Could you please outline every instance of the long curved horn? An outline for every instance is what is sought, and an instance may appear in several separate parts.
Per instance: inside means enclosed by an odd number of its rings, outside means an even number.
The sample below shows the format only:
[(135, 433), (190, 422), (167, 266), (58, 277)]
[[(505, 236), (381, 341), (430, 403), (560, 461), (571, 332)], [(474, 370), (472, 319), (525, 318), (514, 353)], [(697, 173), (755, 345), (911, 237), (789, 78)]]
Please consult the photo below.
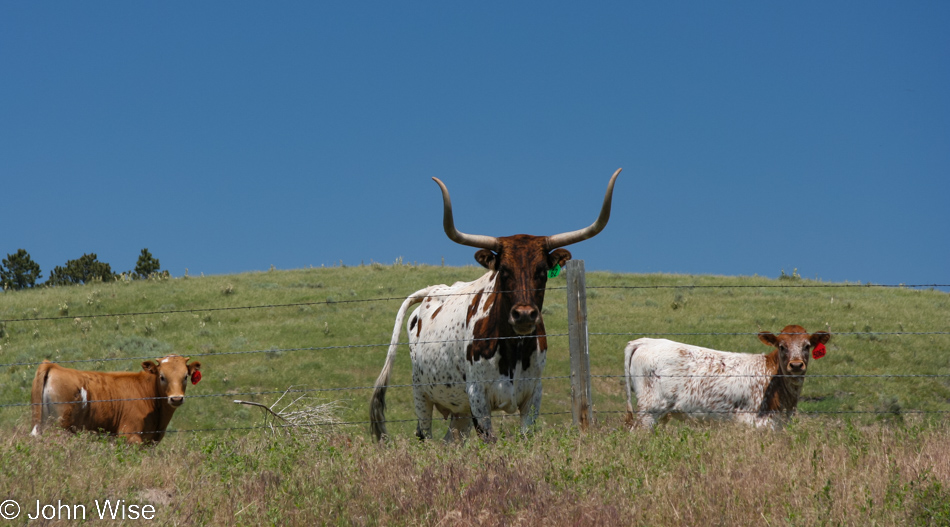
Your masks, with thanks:
[(605, 197), (600, 214), (596, 221), (586, 228), (575, 231), (553, 235), (548, 237), (545, 244), (546, 249), (550, 251), (558, 247), (562, 247), (588, 239), (596, 235), (602, 231), (608, 222), (611, 210), (612, 194), (615, 180), (623, 168), (618, 168), (609, 181)]
[(444, 205), (444, 211), (443, 224), (445, 232), (450, 239), (455, 242), (464, 245), (479, 248), (488, 249), (497, 252), (500, 248), (500, 243), (498, 238), (484, 235), (474, 235), (462, 233), (455, 228), (450, 197), (446, 186), (437, 178), (432, 178), (441, 188)]

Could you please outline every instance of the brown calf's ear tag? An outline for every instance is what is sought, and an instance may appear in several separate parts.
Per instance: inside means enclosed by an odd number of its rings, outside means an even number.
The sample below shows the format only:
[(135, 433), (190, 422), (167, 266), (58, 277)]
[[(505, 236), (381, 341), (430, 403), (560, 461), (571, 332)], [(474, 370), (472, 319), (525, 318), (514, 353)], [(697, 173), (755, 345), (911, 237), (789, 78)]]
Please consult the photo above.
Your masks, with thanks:
[(821, 358), (825, 356), (826, 352), (826, 346), (822, 343), (820, 343), (812, 349), (812, 358), (816, 360)]
[(192, 373), (191, 378), (191, 383), (194, 385), (198, 383), (201, 379), (201, 372), (198, 370), (196, 370)]

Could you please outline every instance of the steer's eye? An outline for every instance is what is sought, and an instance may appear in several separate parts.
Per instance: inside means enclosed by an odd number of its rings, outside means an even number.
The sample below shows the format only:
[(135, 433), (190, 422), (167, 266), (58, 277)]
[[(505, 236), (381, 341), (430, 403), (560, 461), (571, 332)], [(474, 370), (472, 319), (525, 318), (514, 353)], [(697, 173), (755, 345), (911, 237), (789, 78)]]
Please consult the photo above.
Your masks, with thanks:
[(165, 378), (164, 374), (160, 374), (160, 379), (162, 383), (166, 382), (166, 378)]

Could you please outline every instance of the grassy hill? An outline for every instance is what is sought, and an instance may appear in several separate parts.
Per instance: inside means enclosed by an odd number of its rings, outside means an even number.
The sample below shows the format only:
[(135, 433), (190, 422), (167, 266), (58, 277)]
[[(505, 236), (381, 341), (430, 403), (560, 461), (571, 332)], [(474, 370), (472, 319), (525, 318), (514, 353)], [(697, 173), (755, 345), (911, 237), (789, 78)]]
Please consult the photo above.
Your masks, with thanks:
[[(154, 506), (157, 525), (505, 525), (826, 525), (950, 525), (950, 429), (945, 412), (950, 410), (950, 295), (940, 292), (758, 278), (591, 273), (587, 276), (596, 423), (587, 434), (568, 426), (570, 389), (566, 379), (546, 379), (541, 423), (527, 438), (515, 433), (517, 419), (495, 420), (501, 438), (494, 445), (475, 440), (450, 445), (415, 441), (410, 388), (390, 388), (388, 416), (393, 440), (381, 447), (368, 438), (367, 399), (383, 361), (396, 310), (406, 294), (427, 285), (476, 278), (481, 269), (377, 264), (363, 267), (293, 270), (0, 293), (0, 475), (4, 516), (20, 506), (20, 520), (35, 510), (35, 503), (85, 507), (86, 519), (97, 518), (96, 499)], [(789, 322), (834, 333), (825, 359), (811, 363), (800, 410), (822, 413), (800, 417), (783, 431), (751, 430), (744, 427), (675, 422), (651, 432), (623, 429), (622, 345), (640, 335), (663, 336), (708, 347), (758, 353), (768, 350), (753, 335), (760, 330), (778, 331)], [(71, 364), (83, 369), (136, 370), (144, 358), (156, 358), (173, 350), (202, 360), (204, 377), (175, 416), (169, 430), (231, 428), (235, 430), (171, 434), (156, 448), (135, 448), (109, 439), (48, 433), (40, 441), (27, 436), (29, 390), (37, 360), (96, 360)], [(230, 402), (236, 398), (271, 403), (289, 386), (305, 387), (322, 401), (341, 401), (339, 417), (353, 424), (334, 427), (320, 438), (284, 437), (263, 429), (260, 411)], [(550, 280), (543, 313), (550, 338), (547, 377), (568, 376), (564, 278)], [(392, 379), (397, 385), (410, 383), (408, 350), (403, 346)]]
[[(137, 370), (143, 359), (175, 352), (202, 360), (204, 379), (189, 390), (187, 403), (176, 415), (170, 429), (248, 427), (262, 424), (259, 411), (230, 402), (235, 398), (269, 403), (290, 386), (306, 389), (322, 401), (341, 401), (340, 416), (354, 434), (366, 431), (368, 391), (382, 367), (397, 308), (406, 295), (427, 285), (474, 279), (482, 273), (482, 268), (375, 264), (368, 266), (257, 272), (236, 275), (174, 278), (161, 281), (118, 282), (11, 292), (0, 294), (0, 328), (0, 430), (28, 423), (28, 407), (11, 405), (29, 403), (29, 390), (38, 361), (98, 360), (68, 364), (76, 369)], [(639, 336), (661, 336), (706, 347), (755, 353), (768, 351), (753, 334), (761, 330), (778, 331), (787, 324), (800, 324), (810, 331), (825, 329), (833, 334), (826, 359), (811, 362), (801, 412), (851, 412), (866, 420), (899, 418), (908, 411), (949, 411), (950, 403), (950, 294), (938, 291), (820, 283), (791, 277), (780, 280), (751, 277), (619, 274), (593, 271), (587, 275), (591, 362), (595, 411), (604, 419), (624, 410), (622, 351), (625, 342)], [(549, 280), (543, 312), (550, 346), (546, 376), (563, 377), (569, 374), (564, 277)], [(545, 380), (543, 419), (550, 424), (570, 422), (570, 386), (566, 379)], [(410, 421), (390, 425), (390, 433), (412, 435), (411, 388), (390, 389), (388, 419)], [(410, 383), (408, 347), (401, 347), (392, 383)], [(821, 377), (825, 375), (885, 375), (921, 375), (923, 377)], [(502, 428), (518, 419), (502, 419)]]

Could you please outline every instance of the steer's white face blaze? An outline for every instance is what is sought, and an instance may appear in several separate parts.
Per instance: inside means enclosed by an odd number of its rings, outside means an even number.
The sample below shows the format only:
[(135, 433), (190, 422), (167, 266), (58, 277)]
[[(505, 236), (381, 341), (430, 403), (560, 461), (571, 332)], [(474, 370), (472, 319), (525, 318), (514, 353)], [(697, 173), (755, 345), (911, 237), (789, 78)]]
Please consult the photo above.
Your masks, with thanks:
[(143, 370), (155, 376), (157, 392), (158, 396), (164, 398), (166, 403), (175, 409), (184, 403), (185, 390), (189, 379), (195, 371), (200, 371), (201, 363), (197, 361), (188, 364), (189, 358), (176, 355), (170, 355), (155, 361), (146, 361), (142, 363)]
[(526, 235), (515, 235), (498, 239), (499, 247), (496, 251), (485, 249), (477, 251), (474, 258), (484, 267), (495, 272), (493, 284), (494, 292), (499, 300), (493, 308), (489, 323), (495, 325), (509, 325), (513, 334), (522, 336), (534, 334), (540, 322), (548, 271), (556, 265), (564, 266), (571, 257), (571, 253), (562, 247), (549, 252), (545, 246), (546, 237)]

